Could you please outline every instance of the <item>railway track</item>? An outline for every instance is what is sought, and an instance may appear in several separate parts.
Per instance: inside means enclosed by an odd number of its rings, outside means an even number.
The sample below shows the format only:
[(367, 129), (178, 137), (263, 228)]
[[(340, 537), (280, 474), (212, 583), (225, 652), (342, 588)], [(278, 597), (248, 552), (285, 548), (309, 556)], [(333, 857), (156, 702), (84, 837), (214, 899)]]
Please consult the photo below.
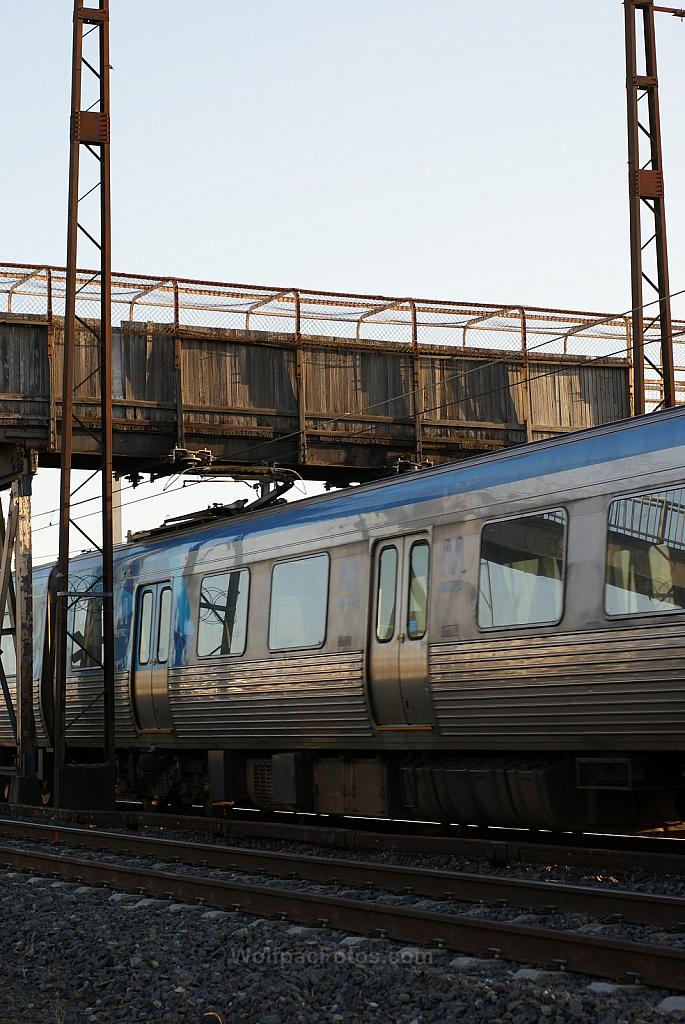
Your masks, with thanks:
[(74, 848), (135, 857), (145, 857), (214, 869), (301, 879), (332, 885), (347, 885), (436, 898), (514, 906), (524, 909), (585, 913), (598, 917), (621, 918), (638, 923), (685, 927), (685, 898), (645, 894), (550, 882), (541, 882), (462, 872), (447, 871), (305, 855), (138, 836), (0, 819), (0, 836)]
[(0, 804), (1, 813), (7, 817), (32, 818), (48, 821), (66, 821), (81, 825), (130, 829), (179, 830), (232, 840), (254, 839), (306, 843), (338, 849), (363, 850), (387, 850), (390, 845), (397, 852), (434, 854), (472, 859), (486, 858), (496, 864), (560, 864), (581, 868), (609, 867), (613, 870), (649, 872), (668, 875), (685, 875), (685, 831), (682, 838), (629, 835), (555, 834), (509, 829), (475, 829), (465, 835), (444, 835), (444, 827), (427, 823), (403, 822), (399, 831), (395, 822), (382, 823), (377, 820), (347, 819), (334, 825), (304, 821), (297, 815), (284, 815), (274, 819), (255, 813), (236, 812), (225, 818), (214, 818), (197, 815), (154, 813), (130, 810), (101, 811), (69, 810)]
[(53, 852), (56, 847), (95, 851), (100, 854), (180, 862), (213, 870), (232, 871), (319, 882), (332, 886), (338, 884), (501, 907), (504, 903), (545, 912), (568, 911), (661, 926), (685, 933), (685, 899), (546, 882), (540, 882), (259, 850), (98, 831), (0, 818), (0, 837), (52, 846), (51, 853), (0, 845), (0, 863), (7, 867), (110, 888), (262, 916), (278, 916), (296, 923), (379, 936), (414, 944), (434, 944), (463, 953), (494, 956), (546, 966), (552, 965), (581, 973), (635, 981), (685, 992), (685, 950), (651, 943), (617, 940), (566, 930), (421, 909), (413, 906), (390, 906), (381, 902), (283, 888), (265, 881), (258, 884), (148, 867), (125, 865)]

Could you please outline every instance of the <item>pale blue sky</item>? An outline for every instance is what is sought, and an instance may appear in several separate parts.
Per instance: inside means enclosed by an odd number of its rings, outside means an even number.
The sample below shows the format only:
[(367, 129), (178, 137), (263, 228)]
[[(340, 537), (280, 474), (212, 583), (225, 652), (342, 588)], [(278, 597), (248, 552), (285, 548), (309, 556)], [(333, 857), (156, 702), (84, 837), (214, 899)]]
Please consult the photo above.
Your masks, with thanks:
[[(195, 0), (111, 0), (112, 89), (113, 261), (115, 270), (365, 292), (612, 310), (630, 306), (627, 215), (623, 8), (619, 0), (529, 0), (523, 5), (504, 0), (345, 0), (280, 0)], [(3, 1), (0, 42), (0, 92), (4, 98), (0, 182), (3, 261), (64, 262), (72, 0)], [(685, 136), (681, 125), (685, 86), (685, 23), (660, 15), (659, 56), (672, 289), (685, 288)], [(162, 517), (153, 501), (136, 506), (138, 515)]]

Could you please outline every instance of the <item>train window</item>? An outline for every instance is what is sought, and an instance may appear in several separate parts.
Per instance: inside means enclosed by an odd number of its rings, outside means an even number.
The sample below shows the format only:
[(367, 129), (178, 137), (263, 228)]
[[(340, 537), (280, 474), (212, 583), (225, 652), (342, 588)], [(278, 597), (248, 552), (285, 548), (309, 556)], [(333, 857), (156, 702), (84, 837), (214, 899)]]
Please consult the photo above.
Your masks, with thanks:
[(102, 600), (97, 597), (78, 599), (73, 609), (72, 632), (72, 643), (71, 664), (73, 668), (88, 668), (101, 667), (103, 653)]
[(145, 590), (142, 595), (140, 607), (138, 651), (138, 661), (140, 665), (147, 665), (150, 661), (151, 645), (151, 633), (154, 596), (152, 590)]
[(565, 557), (566, 513), (560, 509), (491, 523), (483, 528), (481, 539), (478, 609), (478, 624), (480, 628), (500, 628), (557, 622), (562, 616)]
[[(16, 660), (14, 643), (12, 635), (8, 634), (2, 636), (0, 644), (2, 665), (6, 676), (11, 677), (16, 675)], [(9, 614), (6, 614), (4, 618), (3, 629), (10, 629), (10, 623)]]
[(200, 608), (197, 651), (199, 657), (205, 657), (242, 654), (245, 648), (248, 608), (249, 570), (243, 569), (222, 574), (205, 577), (202, 582), (200, 597)]
[(164, 587), (161, 591), (160, 597), (158, 625), (157, 662), (163, 663), (167, 662), (169, 651), (172, 598), (172, 590), (168, 587)]
[(613, 501), (609, 507), (607, 556), (605, 590), (605, 607), (608, 614), (618, 615), (685, 610), (685, 488), (677, 488)]
[(272, 575), (269, 630), (269, 648), (275, 650), (322, 646), (325, 639), (326, 629), (329, 568), (328, 555), (324, 554), (275, 564)]
[(380, 551), (378, 563), (377, 602), (376, 625), (376, 635), (379, 642), (384, 643), (390, 641), (394, 635), (395, 625), (395, 613), (397, 566), (397, 549), (393, 546), (387, 546)]
[(409, 581), (407, 627), (407, 636), (413, 640), (424, 638), (426, 631), (426, 625), (429, 569), (429, 544), (425, 541), (419, 541), (412, 544), (409, 560)]

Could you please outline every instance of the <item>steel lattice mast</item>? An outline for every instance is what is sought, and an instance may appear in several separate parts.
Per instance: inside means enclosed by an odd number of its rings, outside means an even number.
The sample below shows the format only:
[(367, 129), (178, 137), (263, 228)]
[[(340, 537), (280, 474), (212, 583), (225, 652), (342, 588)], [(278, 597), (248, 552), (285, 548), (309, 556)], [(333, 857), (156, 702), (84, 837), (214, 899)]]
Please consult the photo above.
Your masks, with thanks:
[[(111, 261), (109, 0), (99, 0), (98, 7), (85, 7), (75, 0), (74, 8), (67, 260), (64, 338), (62, 413), (61, 417), (59, 554), (57, 564), (54, 645), (54, 803), (59, 806), (63, 798), (66, 736), (70, 723), (66, 721), (66, 687), (69, 639), (75, 645), (81, 641), (70, 632), (70, 611), (77, 602), (98, 602), (102, 610), (102, 652), (89, 650), (88, 657), (102, 669), (103, 741), (104, 758), (103, 802), (113, 798), (115, 758), (114, 727), (113, 539), (112, 534), (112, 372)], [(69, 583), (69, 556), (71, 521), (72, 434), (75, 420), (88, 430), (73, 408), (81, 387), (95, 375), (99, 381), (101, 420), (98, 431), (89, 431), (94, 441), (94, 455), (101, 477), (102, 507), (102, 545), (88, 538), (101, 555), (101, 576), (83, 591), (74, 590)], [(77, 269), (80, 237), (86, 238), (100, 252), (100, 290), (99, 327), (78, 315)], [(76, 365), (77, 331), (88, 331), (96, 341), (99, 363), (93, 372), (82, 378), (83, 368)], [(83, 225), (80, 214), (82, 200), (99, 189), (99, 239)], [(81, 155), (83, 151), (97, 161), (98, 183), (81, 196)], [(82, 110), (84, 75), (93, 76), (98, 94), (94, 103)], [(97, 49), (97, 59), (87, 60), (84, 54), (84, 40), (93, 35), (88, 45)]]
[[(655, 12), (669, 13), (682, 17), (685, 11), (653, 5), (653, 0), (624, 0), (625, 24), (631, 265), (633, 374), (633, 411), (638, 416), (646, 411), (646, 375), (651, 370), (661, 390), (661, 400), (656, 408), (668, 408), (676, 405), (670, 290), (666, 233), (665, 204), (655, 30)], [(650, 329), (658, 327), (660, 361), (650, 358), (647, 347)], [(644, 266), (647, 257), (652, 257), (648, 273)], [(649, 290), (645, 297), (645, 283)]]

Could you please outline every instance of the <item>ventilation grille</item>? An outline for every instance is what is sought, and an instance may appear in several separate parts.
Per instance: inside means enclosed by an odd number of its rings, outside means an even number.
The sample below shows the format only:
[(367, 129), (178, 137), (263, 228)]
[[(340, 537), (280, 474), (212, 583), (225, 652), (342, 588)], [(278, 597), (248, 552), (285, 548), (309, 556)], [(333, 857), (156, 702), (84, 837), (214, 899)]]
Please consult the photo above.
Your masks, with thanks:
[(249, 759), (247, 766), (247, 787), (250, 798), (256, 806), (268, 810), (274, 808), (272, 760), (268, 759)]
[(633, 788), (633, 778), (632, 761), (628, 758), (576, 758), (576, 779), (578, 788), (585, 789), (629, 790)]

